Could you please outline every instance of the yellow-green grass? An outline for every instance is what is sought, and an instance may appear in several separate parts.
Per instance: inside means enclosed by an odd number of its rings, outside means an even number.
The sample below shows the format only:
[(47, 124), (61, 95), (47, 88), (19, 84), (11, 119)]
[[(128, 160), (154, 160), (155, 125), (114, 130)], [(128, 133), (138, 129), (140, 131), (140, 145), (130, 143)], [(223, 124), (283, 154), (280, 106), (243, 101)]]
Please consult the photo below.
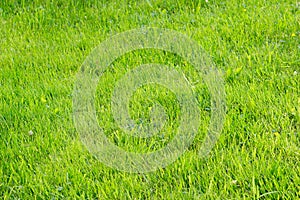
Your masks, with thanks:
[[(230, 0), (189, 1), (185, 0), (163, 1), (116, 1), (34, 0), (2, 0), (0, 5), (0, 193), (2, 199), (142, 199), (300, 199), (300, 152), (299, 148), (300, 100), (300, 6), (295, 0), (248, 1)], [(188, 63), (176, 55), (157, 50), (145, 50), (129, 53), (116, 60), (100, 81), (97, 90), (97, 113), (99, 124), (105, 128), (105, 132), (111, 140), (126, 150), (144, 152), (163, 147), (168, 141), (177, 125), (170, 123), (164, 137), (158, 137), (148, 140), (133, 139), (123, 134), (114, 122), (110, 110), (110, 97), (115, 81), (135, 66), (150, 62), (162, 63), (183, 71), (195, 89), (198, 97), (202, 120), (199, 134), (185, 154), (172, 164), (155, 172), (142, 174), (121, 172), (106, 166), (92, 156), (81, 142), (72, 120), (72, 96), (76, 73), (85, 59), (94, 48), (107, 38), (120, 32), (140, 27), (155, 27), (172, 29), (185, 34), (198, 42), (212, 58), (217, 67), (224, 72), (227, 107), (226, 119), (221, 137), (207, 158), (199, 158), (198, 152), (210, 118), (210, 96), (206, 86)], [(132, 100), (132, 116), (138, 118), (147, 114), (148, 106), (157, 100), (165, 106), (175, 121), (180, 111), (178, 106), (174, 105), (174, 95), (161, 87), (138, 89)]]

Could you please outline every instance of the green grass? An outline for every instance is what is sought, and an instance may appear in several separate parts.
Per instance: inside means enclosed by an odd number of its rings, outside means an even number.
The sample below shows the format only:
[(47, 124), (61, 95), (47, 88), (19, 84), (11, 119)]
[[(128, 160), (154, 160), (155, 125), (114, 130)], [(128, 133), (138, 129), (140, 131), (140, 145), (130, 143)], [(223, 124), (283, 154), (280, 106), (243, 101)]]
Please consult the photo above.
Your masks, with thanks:
[[(91, 0), (84, 1), (4, 0), (0, 2), (0, 160), (0, 199), (62, 199), (67, 198), (92, 199), (300, 199), (300, 106), (300, 8), (294, 0), (250, 1), (229, 0), (190, 1), (185, 0), (163, 1), (119, 1), (110, 2)], [(222, 134), (216, 145), (207, 158), (199, 158), (197, 154), (209, 122), (210, 97), (206, 87), (190, 65), (178, 56), (158, 50), (138, 51), (127, 54), (115, 61), (99, 82), (97, 92), (103, 96), (97, 96), (97, 113), (99, 124), (105, 128), (105, 134), (114, 142), (128, 151), (148, 152), (163, 147), (173, 135), (180, 111), (174, 99), (174, 95), (164, 88), (149, 86), (139, 89), (131, 101), (132, 107), (131, 113), (134, 118), (147, 117), (147, 108), (155, 102), (162, 102), (171, 120), (164, 131), (165, 137), (155, 137), (149, 140), (133, 139), (123, 134), (112, 119), (110, 111), (110, 96), (117, 79), (134, 67), (143, 63), (154, 62), (166, 64), (184, 72), (194, 87), (199, 100), (202, 121), (199, 133), (186, 153), (175, 162), (163, 169), (150, 173), (140, 174), (121, 172), (106, 166), (90, 154), (81, 142), (72, 120), (72, 96), (76, 73), (85, 59), (93, 49), (105, 39), (120, 32), (141, 27), (156, 27), (176, 30), (196, 40), (211, 56), (217, 67), (224, 72), (227, 107), (227, 113)]]

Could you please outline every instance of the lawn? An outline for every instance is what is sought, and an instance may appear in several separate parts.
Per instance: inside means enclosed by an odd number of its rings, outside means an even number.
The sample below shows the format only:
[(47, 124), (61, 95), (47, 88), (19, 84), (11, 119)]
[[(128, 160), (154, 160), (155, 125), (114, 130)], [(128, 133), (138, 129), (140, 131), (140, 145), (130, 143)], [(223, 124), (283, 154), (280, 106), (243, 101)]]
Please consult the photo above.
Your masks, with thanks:
[[(300, 29), (300, 4), (293, 0), (269, 0), (255, 1), (223, 0), (193, 1), (183, 0), (165, 1), (161, 0), (129, 1), (23, 0), (1, 0), (0, 5), (0, 194), (0, 199), (300, 199)], [(165, 65), (184, 75), (196, 98), (201, 121), (197, 134), (183, 155), (170, 164), (151, 172), (141, 173), (121, 171), (102, 162), (83, 143), (74, 118), (74, 90), (81, 67), (94, 48), (115, 35), (125, 31), (147, 27), (154, 27), (173, 30), (185, 35), (198, 43), (211, 59), (222, 74), (226, 95), (226, 116), (220, 136), (207, 157), (199, 156), (199, 151), (204, 141), (213, 111), (211, 102), (212, 96), (203, 76), (197, 72), (192, 64), (177, 54), (159, 49), (141, 49), (126, 53), (114, 61), (101, 76), (97, 83), (95, 99), (95, 114), (97, 122), (110, 142), (129, 152), (148, 153), (164, 148), (176, 135), (176, 130), (180, 125), (180, 116), (183, 112), (175, 94), (169, 89), (158, 84), (149, 84), (138, 88), (129, 101), (129, 114), (135, 122), (157, 120), (151, 118), (151, 108), (160, 104), (165, 111), (166, 122), (160, 132), (149, 138), (134, 137), (124, 133), (114, 118), (111, 97), (119, 80), (138, 66), (149, 63), (157, 63)]]

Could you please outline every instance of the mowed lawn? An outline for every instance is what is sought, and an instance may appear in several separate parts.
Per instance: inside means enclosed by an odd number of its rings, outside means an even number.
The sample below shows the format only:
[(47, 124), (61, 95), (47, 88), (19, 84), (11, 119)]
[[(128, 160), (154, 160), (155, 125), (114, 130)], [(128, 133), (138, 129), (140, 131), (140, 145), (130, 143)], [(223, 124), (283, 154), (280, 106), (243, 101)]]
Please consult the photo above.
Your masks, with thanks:
[[(253, 1), (225, 0), (191, 1), (185, 0), (105, 1), (89, 0), (85, 1), (67, 0), (1, 0), (0, 5), (0, 179), (0, 199), (300, 199), (300, 37), (300, 4), (293, 0), (269, 0)], [(159, 135), (151, 139), (133, 139), (129, 136), (124, 135), (115, 123), (110, 112), (110, 96), (116, 81), (136, 66), (151, 62), (164, 64), (182, 71), (186, 76), (197, 95), (201, 119), (199, 132), (192, 144), (182, 156), (169, 166), (150, 173), (127, 173), (108, 167), (92, 155), (82, 143), (73, 121), (72, 97), (76, 75), (81, 65), (94, 48), (107, 38), (121, 32), (141, 27), (155, 27), (172, 29), (184, 34), (198, 42), (211, 57), (217, 68), (222, 71), (225, 84), (227, 110), (222, 134), (207, 158), (199, 157), (199, 151), (209, 123), (210, 115), (210, 94), (200, 75), (196, 73), (192, 66), (177, 55), (154, 49), (137, 51), (124, 55), (113, 63), (98, 83), (96, 110), (98, 121), (110, 141), (129, 151), (148, 152), (164, 147), (173, 136), (178, 125), (177, 117), (180, 113), (180, 108), (174, 99), (174, 94), (162, 87), (151, 87), (138, 90), (133, 97), (131, 115), (137, 119), (143, 115), (147, 116), (147, 108), (155, 102), (160, 102), (168, 112), (171, 121), (164, 130), (164, 136)]]

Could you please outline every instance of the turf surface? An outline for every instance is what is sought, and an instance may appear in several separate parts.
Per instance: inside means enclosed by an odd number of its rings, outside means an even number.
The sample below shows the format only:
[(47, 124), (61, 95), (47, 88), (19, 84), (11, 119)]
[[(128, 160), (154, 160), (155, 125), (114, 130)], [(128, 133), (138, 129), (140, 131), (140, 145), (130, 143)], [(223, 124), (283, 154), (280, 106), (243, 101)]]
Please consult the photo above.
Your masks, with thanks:
[[(67, 198), (92, 199), (300, 199), (300, 151), (299, 147), (300, 137), (300, 4), (292, 0), (247, 1), (231, 0), (218, 1), (214, 0), (202, 1), (177, 0), (171, 1), (102, 1), (90, 0), (84, 1), (2, 0), (0, 4), (0, 184), (0, 199), (62, 199)], [(156, 100), (167, 108), (171, 121), (165, 130), (165, 136), (139, 141), (124, 136), (113, 122), (110, 112), (109, 99), (115, 81), (136, 65), (152, 61), (169, 65), (183, 70), (198, 94), (202, 121), (199, 134), (186, 153), (175, 162), (167, 167), (151, 173), (140, 174), (121, 172), (106, 166), (93, 157), (82, 144), (72, 120), (72, 93), (76, 74), (84, 60), (95, 47), (107, 38), (120, 32), (140, 27), (155, 27), (172, 29), (183, 33), (197, 41), (212, 58), (218, 68), (224, 72), (227, 107), (226, 118), (222, 135), (208, 158), (199, 158), (197, 153), (209, 122), (210, 110), (209, 94), (205, 85), (189, 64), (176, 55), (156, 50), (132, 52), (118, 59), (104, 75), (98, 85), (97, 112), (99, 124), (104, 127), (106, 135), (114, 142), (128, 151), (146, 152), (162, 147), (169, 141), (176, 126), (176, 117), (180, 112), (174, 101), (174, 95), (161, 87), (139, 89), (133, 97), (131, 114), (137, 119), (146, 114), (148, 107)]]

